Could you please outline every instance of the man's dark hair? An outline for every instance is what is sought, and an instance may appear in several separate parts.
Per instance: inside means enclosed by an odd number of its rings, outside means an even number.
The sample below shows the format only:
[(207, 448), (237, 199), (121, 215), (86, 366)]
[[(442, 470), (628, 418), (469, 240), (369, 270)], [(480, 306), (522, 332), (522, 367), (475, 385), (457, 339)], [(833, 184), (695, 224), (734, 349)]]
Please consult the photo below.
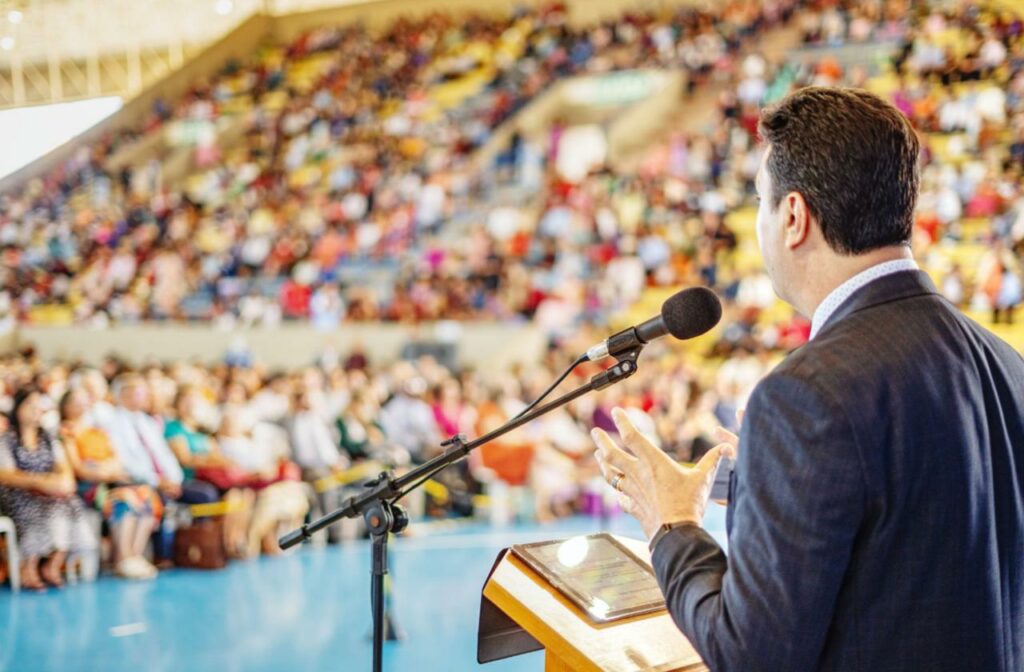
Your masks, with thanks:
[(797, 91), (761, 113), (760, 133), (771, 149), (765, 166), (772, 181), (771, 201), (775, 207), (788, 192), (799, 192), (831, 248), (840, 254), (861, 254), (878, 248), (909, 243), (919, 182), (918, 166), (919, 142), (908, 120), (893, 106), (867, 91), (843, 88), (810, 87)]

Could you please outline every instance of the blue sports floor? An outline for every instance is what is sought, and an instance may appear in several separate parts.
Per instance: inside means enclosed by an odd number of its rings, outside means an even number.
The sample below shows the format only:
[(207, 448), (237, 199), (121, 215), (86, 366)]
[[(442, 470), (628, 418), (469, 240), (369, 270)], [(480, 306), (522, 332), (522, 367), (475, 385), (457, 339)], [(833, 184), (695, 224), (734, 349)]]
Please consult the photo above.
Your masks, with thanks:
[[(308, 547), (286, 557), (237, 562), (218, 572), (170, 570), (153, 582), (135, 583), (104, 577), (93, 583), (42, 594), (14, 594), (0, 587), (0, 671), (83, 671), (210, 672), (301, 670), (363, 671), (371, 668), (368, 544), (360, 542), (317, 549)], [(408, 634), (404, 642), (385, 644), (385, 671), (447, 672), (479, 669), (503, 672), (543, 670), (543, 656), (540, 652), (484, 666), (476, 665), (476, 631), (481, 587), (499, 549), (513, 544), (601, 531), (601, 520), (579, 517), (547, 525), (520, 526), (499, 530), (480, 525), (396, 540), (391, 545), (391, 566), (395, 592), (393, 604), (399, 626)], [(639, 526), (627, 515), (610, 519), (607, 531), (640, 538)], [(724, 512), (716, 506), (708, 514), (706, 525), (722, 542), (724, 535)]]

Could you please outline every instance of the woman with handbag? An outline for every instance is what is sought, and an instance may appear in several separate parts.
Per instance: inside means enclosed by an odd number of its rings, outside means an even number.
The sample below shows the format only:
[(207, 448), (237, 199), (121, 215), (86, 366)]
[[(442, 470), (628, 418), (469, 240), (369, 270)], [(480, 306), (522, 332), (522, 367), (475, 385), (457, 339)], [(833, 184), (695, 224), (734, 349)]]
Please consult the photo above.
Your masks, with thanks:
[(163, 508), (162, 500), (153, 487), (143, 484), (134, 483), (117, 456), (106, 432), (100, 428), (91, 426), (84, 420), (89, 412), (90, 398), (83, 388), (73, 388), (64, 394), (60, 401), (61, 435), (69, 462), (78, 481), (78, 492), (84, 501), (102, 513), (110, 528), (115, 569), (119, 576), (132, 579), (153, 579), (158, 570), (143, 556), (149, 539), (161, 519)]

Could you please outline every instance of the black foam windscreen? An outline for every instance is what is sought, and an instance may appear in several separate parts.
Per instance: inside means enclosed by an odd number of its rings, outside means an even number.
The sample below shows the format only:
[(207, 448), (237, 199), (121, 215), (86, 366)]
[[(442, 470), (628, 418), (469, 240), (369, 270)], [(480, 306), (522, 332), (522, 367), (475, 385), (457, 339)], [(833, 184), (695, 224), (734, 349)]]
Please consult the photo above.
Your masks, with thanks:
[(709, 331), (720, 321), (722, 314), (721, 302), (711, 290), (704, 287), (695, 287), (680, 291), (665, 301), (662, 306), (661, 315), (668, 332), (677, 339), (690, 339)]

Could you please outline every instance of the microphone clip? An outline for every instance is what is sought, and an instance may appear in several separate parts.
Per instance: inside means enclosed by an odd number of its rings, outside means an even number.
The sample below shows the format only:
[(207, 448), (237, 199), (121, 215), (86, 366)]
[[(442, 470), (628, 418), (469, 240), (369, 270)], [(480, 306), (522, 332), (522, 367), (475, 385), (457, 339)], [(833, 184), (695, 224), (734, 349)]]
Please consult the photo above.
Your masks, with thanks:
[(617, 361), (615, 365), (596, 375), (590, 380), (594, 390), (600, 390), (610, 386), (635, 374), (637, 370), (637, 361), (644, 344), (640, 344), (628, 349), (618, 352), (613, 355)]

